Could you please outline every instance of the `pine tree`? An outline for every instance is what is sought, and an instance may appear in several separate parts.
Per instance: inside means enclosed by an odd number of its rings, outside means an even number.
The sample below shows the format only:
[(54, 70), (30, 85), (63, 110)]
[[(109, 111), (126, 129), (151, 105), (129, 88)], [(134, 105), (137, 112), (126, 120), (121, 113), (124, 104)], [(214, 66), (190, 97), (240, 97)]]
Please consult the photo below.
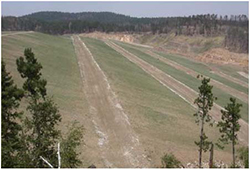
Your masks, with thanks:
[(232, 152), (233, 162), (232, 167), (235, 168), (235, 146), (237, 142), (238, 138), (237, 137), (237, 133), (240, 129), (239, 120), (241, 118), (240, 111), (240, 107), (242, 107), (242, 105), (237, 103), (235, 98), (230, 98), (230, 102), (232, 103), (228, 103), (224, 110), (221, 110), (222, 115), (221, 119), (222, 119), (217, 125), (220, 129), (219, 128), (220, 133), (222, 133), (220, 138), (219, 141), (225, 144), (228, 144), (230, 141), (232, 144)]
[(17, 65), (17, 69), (20, 74), (22, 78), (26, 78), (27, 80), (24, 82), (23, 87), (24, 90), (28, 92), (25, 93), (30, 97), (36, 101), (38, 101), (41, 97), (44, 99), (47, 93), (46, 92), (46, 87), (47, 81), (43, 79), (41, 79), (41, 72), (42, 66), (41, 64), (37, 62), (37, 60), (34, 55), (34, 54), (30, 48), (28, 48), (24, 50), (24, 52), (25, 58), (21, 57), (17, 59), (16, 63)]
[(53, 100), (47, 97), (46, 88), (47, 81), (43, 79), (41, 74), (42, 64), (38, 63), (31, 49), (25, 49), (24, 54), (25, 58), (21, 57), (17, 59), (17, 68), (22, 78), (25, 78), (26, 80), (23, 85), (23, 89), (25, 90), (27, 98), (29, 102), (27, 109), (31, 114), (31, 118), (26, 118), (26, 126), (28, 131), (26, 133), (26, 145), (29, 150), (27, 152), (30, 159), (29, 164), (25, 164), (28, 166), (37, 167), (48, 167), (40, 158), (40, 156), (49, 159), (52, 164), (57, 164), (57, 158), (56, 151), (55, 147), (59, 138), (60, 134), (59, 130), (56, 129), (56, 127), (61, 120), (61, 117), (59, 113), (58, 109)]
[(63, 169), (64, 168), (74, 168), (79, 167), (82, 163), (82, 162), (79, 158), (80, 153), (77, 152), (77, 147), (81, 144), (83, 136), (82, 131), (83, 133), (83, 127), (81, 126), (77, 126), (77, 125), (76, 121), (69, 129), (69, 131), (67, 134), (66, 138), (62, 138), (61, 145), (61, 154), (62, 160), (61, 160)]
[(195, 142), (195, 143), (199, 148), (199, 168), (201, 168), (202, 158), (202, 152), (205, 151), (205, 152), (209, 149), (209, 145), (211, 145), (211, 142), (207, 141), (208, 137), (206, 135), (204, 131), (204, 123), (207, 122), (207, 123), (211, 121), (211, 117), (209, 114), (209, 110), (211, 110), (213, 103), (216, 98), (213, 94), (212, 91), (213, 86), (209, 85), (210, 79), (208, 78), (203, 78), (202, 83), (202, 84), (199, 88), (199, 95), (197, 99), (195, 99), (194, 103), (197, 105), (198, 109), (198, 111), (193, 115), (197, 118), (196, 123), (200, 125), (200, 138), (199, 142)]
[(11, 168), (13, 167), (17, 167), (18, 163), (17, 156), (17, 151), (20, 150), (21, 146), (21, 141), (20, 136), (21, 126), (18, 122), (18, 120), (20, 120), (22, 113), (18, 112), (17, 110), (19, 106), (19, 103), (23, 96), (23, 91), (16, 86), (13, 81), (12, 78), (6, 70), (5, 64), (6, 63), (2, 62), (2, 83), (1, 81), (2, 87), (2, 102), (1, 106), (2, 114), (1, 118), (2, 126), (1, 141), (2, 139), (2, 160), (1, 167)]

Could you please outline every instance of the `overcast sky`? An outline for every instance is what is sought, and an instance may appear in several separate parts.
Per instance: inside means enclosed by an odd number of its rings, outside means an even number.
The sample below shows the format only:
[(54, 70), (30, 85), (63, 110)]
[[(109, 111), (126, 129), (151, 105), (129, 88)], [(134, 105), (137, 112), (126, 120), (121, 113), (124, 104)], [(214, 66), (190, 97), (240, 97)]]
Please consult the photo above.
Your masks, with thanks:
[(233, 15), (244, 14), (248, 16), (248, 2), (231, 2), (233, 1), (227, 2), (204, 2), (206, 1), (200, 2), (162, 2), (86, 2), (66, 2), (68, 1), (60, 2), (31, 2), (33, 1), (25, 2), (2, 2), (2, 16), (10, 16), (8, 15), (16, 16), (20, 16), (40, 11), (54, 11), (69, 12), (102, 11), (108, 11), (131, 16), (140, 17), (156, 17), (179, 16), (187, 16), (195, 14), (203, 14), (212, 13), (220, 15)]

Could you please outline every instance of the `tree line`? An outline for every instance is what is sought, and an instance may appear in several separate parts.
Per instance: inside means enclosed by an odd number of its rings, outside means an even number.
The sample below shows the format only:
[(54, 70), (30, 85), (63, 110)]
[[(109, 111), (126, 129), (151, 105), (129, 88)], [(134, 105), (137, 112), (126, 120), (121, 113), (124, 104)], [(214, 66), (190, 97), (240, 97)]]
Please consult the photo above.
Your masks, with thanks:
[(194, 15), (186, 17), (168, 17), (146, 18), (137, 18), (109, 12), (90, 12), (74, 13), (52, 12), (39, 12), (19, 17), (14, 17), (10, 16), (2, 17), (2, 31), (35, 31), (57, 35), (77, 33), (87, 33), (96, 31), (108, 33), (113, 32), (141, 33), (150, 32), (154, 34), (169, 33), (175, 33), (176, 36), (181, 35), (191, 36), (200, 35), (208, 37), (221, 35), (226, 36), (225, 41), (225, 45), (228, 49), (239, 52), (248, 52), (248, 17), (244, 15), (219, 16), (215, 14)]

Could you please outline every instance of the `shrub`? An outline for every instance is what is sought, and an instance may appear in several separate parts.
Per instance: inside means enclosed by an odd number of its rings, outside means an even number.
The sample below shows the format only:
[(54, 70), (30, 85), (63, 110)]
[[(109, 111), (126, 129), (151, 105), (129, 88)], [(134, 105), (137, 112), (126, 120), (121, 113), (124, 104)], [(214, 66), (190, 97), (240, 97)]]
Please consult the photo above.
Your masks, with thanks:
[(249, 168), (249, 151), (248, 147), (242, 147), (238, 149), (239, 156), (240, 160), (242, 160), (244, 164), (245, 169), (246, 168)]
[(162, 159), (162, 167), (165, 168), (180, 168), (181, 166), (181, 162), (172, 154), (166, 154), (162, 157), (161, 161)]

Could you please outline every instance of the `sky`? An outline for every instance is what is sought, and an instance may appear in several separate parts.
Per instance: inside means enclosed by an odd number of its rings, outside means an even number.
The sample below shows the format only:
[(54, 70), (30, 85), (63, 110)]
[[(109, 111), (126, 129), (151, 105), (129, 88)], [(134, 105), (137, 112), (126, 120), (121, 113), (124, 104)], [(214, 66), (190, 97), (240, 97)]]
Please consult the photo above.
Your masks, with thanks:
[(129, 1), (125, 2), (119, 1), (121, 2), (90, 2), (86, 1), (80, 2), (81, 1), (70, 2), (65, 1), (63, 2), (58, 1), (51, 2), (47, 1), (41, 2), (23, 1), (14, 1), (8, 2), (6, 1), (2, 2), (2, 16), (20, 16), (36, 12), (43, 11), (50, 11), (73, 12), (81, 12), (92, 11), (96, 12), (105, 11), (113, 12), (127, 15), (135, 17), (158, 17), (181, 16), (187, 16), (191, 15), (212, 13), (220, 15), (235, 15), (244, 14), (248, 16), (248, 1), (243, 2), (237, 1), (224, 2), (226, 1), (220, 2), (212, 1), (208, 2), (202, 1), (204, 2), (191, 2), (186, 1), (182, 2), (181, 1), (177, 2), (165, 1), (155, 2), (133, 2)]

